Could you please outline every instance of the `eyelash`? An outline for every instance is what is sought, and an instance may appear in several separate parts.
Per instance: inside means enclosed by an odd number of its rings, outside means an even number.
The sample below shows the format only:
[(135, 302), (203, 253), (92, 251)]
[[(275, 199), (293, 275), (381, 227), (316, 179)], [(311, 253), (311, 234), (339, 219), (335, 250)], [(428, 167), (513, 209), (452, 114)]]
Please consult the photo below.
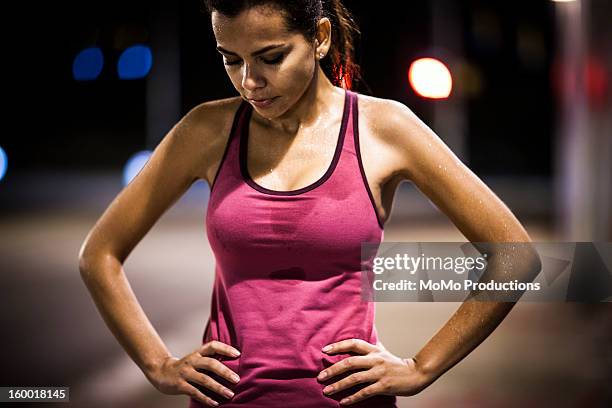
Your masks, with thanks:
[[(282, 54), (276, 57), (271, 60), (262, 59), (266, 64), (273, 65), (279, 64), (283, 59), (285, 57)], [(224, 61), (224, 64), (230, 66), (239, 64), (240, 61), (230, 62)]]

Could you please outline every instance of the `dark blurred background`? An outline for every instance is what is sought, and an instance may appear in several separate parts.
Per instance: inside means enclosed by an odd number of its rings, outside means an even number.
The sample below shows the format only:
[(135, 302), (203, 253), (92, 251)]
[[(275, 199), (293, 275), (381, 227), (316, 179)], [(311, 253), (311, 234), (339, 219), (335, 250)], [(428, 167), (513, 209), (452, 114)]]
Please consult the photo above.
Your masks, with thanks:
[[(549, 0), (505, 2), (435, 0), (411, 2), (405, 12), (393, 7), (372, 7), (369, 2), (352, 1), (348, 4), (363, 32), (356, 53), (366, 82), (357, 86), (356, 91), (403, 102), (440, 135), (446, 144), (503, 198), (511, 208), (526, 217), (538, 218), (566, 238), (607, 240), (612, 235), (610, 157), (610, 35), (607, 23), (610, 4), (604, 0), (558, 2)], [(22, 177), (41, 179), (59, 172), (98, 173), (121, 171), (136, 152), (153, 149), (177, 120), (200, 102), (236, 95), (220, 60), (207, 16), (200, 1), (162, 2), (121, 2), (113, 0), (101, 3), (31, 3), (7, 15), (25, 16), (16, 28), (4, 29), (10, 75), (6, 75), (8, 122), (0, 145), (9, 159), (2, 190), (0, 206), (8, 211), (23, 210), (25, 202), (39, 201), (39, 194), (18, 180)], [(420, 57), (437, 57), (453, 75), (453, 88), (449, 98), (431, 99), (420, 97), (407, 81), (410, 65)], [(151, 69), (135, 79), (119, 79), (117, 66), (126, 49), (145, 46), (152, 55)], [(100, 72), (93, 80), (76, 80), (73, 70), (78, 53), (95, 46), (103, 59)], [(589, 184), (598, 179), (602, 186)]]
[[(16, 69), (19, 82), (12, 107), (19, 118), (28, 120), (34, 112), (26, 107), (45, 107), (36, 110), (37, 120), (30, 129), (37, 135), (35, 148), (30, 137), (3, 137), (3, 148), (10, 153), (11, 169), (7, 177), (22, 170), (90, 170), (122, 167), (134, 150), (153, 147), (168, 129), (161, 128), (147, 139), (147, 82), (170, 80), (153, 78), (158, 64), (173, 65), (166, 75), (172, 75), (177, 87), (170, 96), (175, 120), (200, 102), (237, 95), (222, 66), (207, 16), (198, 1), (184, 1), (158, 5), (142, 1), (123, 2), (111, 0), (97, 3), (42, 3), (36, 6), (36, 14), (24, 22), (22, 42), (14, 43), (16, 54), (8, 58), (19, 64)], [(554, 32), (554, 3), (549, 1), (524, 2), (524, 8), (513, 2), (466, 1), (439, 5), (441, 10), (434, 9), (429, 1), (411, 2), (410, 7), (401, 13), (393, 7), (377, 8), (366, 2), (348, 1), (363, 34), (356, 53), (369, 89), (360, 86), (357, 91), (404, 102), (427, 123), (431, 123), (436, 105), (450, 104), (449, 100), (432, 102), (411, 91), (407, 81), (407, 69), (417, 57), (439, 54), (447, 64), (462, 59), (457, 68), (471, 67), (479, 88), (452, 95), (465, 103), (465, 153), (469, 156), (471, 169), (482, 175), (526, 175), (551, 176), (551, 152), (554, 126), (554, 103), (550, 77), (555, 45)], [(152, 75), (134, 80), (119, 80), (116, 67), (122, 51), (136, 44), (146, 44), (153, 49)], [(76, 81), (71, 68), (75, 58), (83, 48), (97, 46), (104, 54), (104, 66), (96, 80)], [(440, 31), (450, 31), (455, 48), (443, 50), (431, 42), (438, 34), (431, 27), (434, 12), (437, 19), (455, 18), (452, 29), (442, 21)], [(157, 30), (162, 38), (151, 38)], [(169, 55), (174, 61), (161, 61)], [(457, 76), (455, 86), (462, 87)]]
[[(207, 17), (199, 0), (108, 2), (26, 2), (7, 5), (2, 30), (4, 62), (4, 128), (0, 141), (0, 219), (1, 319), (7, 329), (2, 338), (5, 366), (0, 385), (70, 385), (73, 406), (188, 406), (185, 396), (165, 396), (154, 389), (125, 354), (99, 316), (78, 273), (77, 253), (89, 229), (168, 131), (188, 111), (201, 102), (237, 95), (224, 70)], [(355, 52), (365, 80), (355, 91), (405, 103), (504, 201), (525, 226), (534, 241), (612, 241), (612, 217), (612, 2), (604, 0), (490, 2), (482, 0), (444, 0), (377, 3), (345, 0), (363, 32)], [(606, 387), (612, 377), (612, 315), (608, 300), (598, 304), (519, 304), (490, 338), (436, 383), (416, 397), (400, 398), (402, 407), (459, 405), (474, 406), (605, 406), (611, 395)], [(209, 189), (199, 181), (161, 219), (130, 256), (125, 266), (130, 283), (155, 327), (174, 354), (186, 353), (197, 347), (208, 316), (214, 264), (203, 226)], [(415, 354), (455, 310), (458, 304), (377, 304), (377, 327), (388, 349), (404, 357)], [(410, 183), (403, 183), (397, 191), (390, 220), (385, 224), (385, 241), (461, 241), (465, 238), (434, 205)], [(423, 57), (437, 58), (451, 72), (453, 83), (449, 97), (433, 99), (421, 96), (407, 80), (410, 64)]]

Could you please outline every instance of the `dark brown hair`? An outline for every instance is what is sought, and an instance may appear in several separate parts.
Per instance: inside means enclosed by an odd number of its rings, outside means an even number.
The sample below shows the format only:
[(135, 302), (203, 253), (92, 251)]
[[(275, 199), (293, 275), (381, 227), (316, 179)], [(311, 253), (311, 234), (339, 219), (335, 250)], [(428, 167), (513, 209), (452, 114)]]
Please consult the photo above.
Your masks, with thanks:
[(340, 0), (294, 0), (290, 1), (276, 0), (203, 0), (205, 9), (209, 14), (215, 11), (230, 17), (234, 17), (246, 9), (260, 5), (271, 5), (276, 7), (285, 14), (285, 18), (288, 30), (300, 32), (308, 41), (314, 41), (316, 34), (317, 24), (321, 17), (326, 17), (330, 20), (332, 28), (332, 43), (327, 56), (320, 61), (322, 69), (330, 79), (334, 85), (347, 89), (354, 89), (354, 83), (363, 82), (360, 73), (360, 68), (354, 59), (354, 45), (355, 37), (360, 35), (359, 29), (352, 16)]

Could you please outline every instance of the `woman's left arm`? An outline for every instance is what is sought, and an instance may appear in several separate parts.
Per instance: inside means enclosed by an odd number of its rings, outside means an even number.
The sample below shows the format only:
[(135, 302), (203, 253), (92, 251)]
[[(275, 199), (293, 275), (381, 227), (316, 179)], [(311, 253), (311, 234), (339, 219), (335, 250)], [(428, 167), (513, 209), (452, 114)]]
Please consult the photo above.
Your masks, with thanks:
[[(396, 170), (405, 179), (410, 181), (436, 205), (472, 243), (526, 243), (510, 254), (517, 267), (513, 271), (521, 281), (531, 281), (540, 270), (540, 258), (531, 245), (531, 240), (527, 232), (508, 208), (470, 169), (462, 163), (443, 141), (406, 106), (396, 101), (386, 100), (376, 116), (376, 128), (395, 156)], [(484, 301), (469, 297), (458, 309), (447, 322), (425, 345), (413, 358), (401, 359), (406, 367), (400, 368), (391, 356), (388, 360), (387, 374), (380, 377), (376, 383), (356, 393), (349, 403), (353, 403), (377, 393), (399, 395), (415, 395), (461, 360), (490, 335), (512, 309), (514, 302)], [(508, 255), (496, 250), (488, 259), (487, 268), (482, 279), (503, 275), (508, 266)], [(384, 357), (388, 352), (377, 345), (378, 350), (357, 341), (347, 341), (334, 344), (334, 352), (358, 351)], [(385, 365), (381, 358), (377, 358), (378, 364)]]
[[(520, 251), (509, 254), (516, 267), (513, 272), (520, 281), (531, 281), (540, 270), (540, 258), (530, 244), (531, 240), (525, 229), (509, 209), (446, 145), (443, 141), (406, 106), (398, 102), (388, 101), (387, 134), (386, 138), (398, 148), (400, 168), (405, 178), (413, 182), (457, 227), (469, 241), (476, 243), (524, 243), (528, 245), (517, 245)], [(471, 298), (462, 303), (449, 320), (413, 358), (417, 368), (433, 381), (461, 360), (484, 340), (501, 322), (514, 306), (514, 302), (479, 301)], [(508, 266), (502, 262), (508, 254), (502, 254), (508, 246), (492, 245), (499, 252), (488, 259), (488, 264), (483, 279), (500, 276)]]

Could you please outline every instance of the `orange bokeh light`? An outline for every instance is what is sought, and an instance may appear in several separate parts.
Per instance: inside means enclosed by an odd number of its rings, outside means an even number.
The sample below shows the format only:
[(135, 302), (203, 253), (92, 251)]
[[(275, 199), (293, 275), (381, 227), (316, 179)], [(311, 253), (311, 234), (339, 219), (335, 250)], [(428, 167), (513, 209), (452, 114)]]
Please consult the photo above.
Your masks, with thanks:
[(439, 99), (447, 98), (450, 94), (452, 89), (452, 76), (445, 64), (438, 60), (433, 58), (420, 58), (412, 63), (408, 72), (408, 77), (410, 85), (415, 92), (419, 95), (426, 98)]

